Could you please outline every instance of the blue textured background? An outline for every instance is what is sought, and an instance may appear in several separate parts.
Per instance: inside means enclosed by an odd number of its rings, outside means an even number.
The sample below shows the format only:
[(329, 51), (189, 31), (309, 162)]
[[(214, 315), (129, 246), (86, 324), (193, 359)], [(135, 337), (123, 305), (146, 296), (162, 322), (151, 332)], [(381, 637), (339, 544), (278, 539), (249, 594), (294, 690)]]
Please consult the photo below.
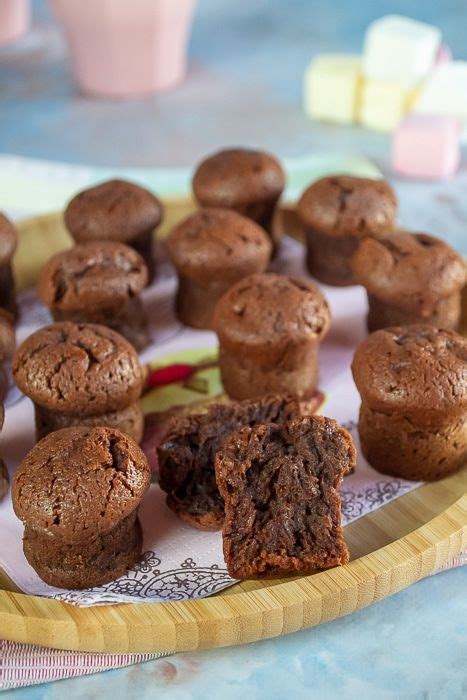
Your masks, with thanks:
[(313, 54), (320, 51), (360, 51), (366, 25), (375, 18), (389, 12), (401, 12), (438, 24), (456, 56), (466, 58), (467, 3), (463, 0), (402, 0), (390, 2), (377, 0), (199, 0), (190, 48), (190, 68), (187, 81), (179, 89), (157, 96), (129, 102), (85, 98), (77, 94), (71, 82), (62, 39), (55, 24), (51, 24), (46, 2), (36, 2), (36, 23), (32, 35), (10, 48), (0, 49), (0, 150), (32, 156), (106, 165), (189, 165), (213, 148), (229, 143), (262, 145), (282, 155), (294, 155), (307, 150), (361, 151), (382, 159), (387, 151), (387, 137), (354, 128), (349, 129), (312, 125), (301, 110), (301, 80), (304, 69)]
[[(36, 3), (33, 33), (13, 46), (0, 49), (0, 151), (65, 161), (109, 165), (190, 165), (215, 147), (237, 143), (267, 147), (282, 156), (310, 151), (347, 153), (356, 151), (369, 156), (388, 172), (389, 137), (358, 129), (313, 125), (301, 111), (301, 75), (312, 54), (324, 50), (359, 51), (367, 22), (387, 12), (401, 12), (439, 25), (456, 58), (467, 58), (467, 3), (463, 0), (402, 0), (391, 2), (376, 0), (199, 0), (190, 50), (190, 69), (186, 83), (176, 91), (132, 102), (89, 99), (77, 94), (71, 82), (63, 42), (42, 1)], [(248, 699), (305, 698), (448, 698), (454, 700), (467, 697), (466, 569), (438, 575), (352, 616), (291, 636), (241, 648), (180, 655), (129, 669), (10, 693), (28, 698), (161, 697), (174, 700), (220, 697), (229, 700), (247, 694)], [(464, 164), (458, 177), (450, 183), (423, 184), (393, 179), (400, 199), (402, 224), (439, 234), (467, 252), (467, 172)]]

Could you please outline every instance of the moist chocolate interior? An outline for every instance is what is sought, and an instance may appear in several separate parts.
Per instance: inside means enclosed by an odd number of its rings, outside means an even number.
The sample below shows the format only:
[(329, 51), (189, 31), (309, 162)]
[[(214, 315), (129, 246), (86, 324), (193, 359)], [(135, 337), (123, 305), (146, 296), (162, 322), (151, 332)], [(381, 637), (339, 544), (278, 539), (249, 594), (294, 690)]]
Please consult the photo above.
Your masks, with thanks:
[(214, 464), (215, 455), (225, 441), (234, 431), (244, 426), (253, 426), (259, 423), (282, 422), (300, 414), (299, 404), (288, 397), (271, 396), (257, 401), (247, 401), (228, 405), (214, 404), (206, 414), (191, 416), (180, 420), (169, 432), (159, 448), (159, 482), (162, 489), (171, 495), (172, 503), (196, 518), (209, 512), (218, 519), (220, 528), (224, 515), (224, 504), (216, 484)]
[(349, 442), (329, 419), (321, 419), (324, 423), (315, 425), (316, 419), (304, 419), (283, 426), (267, 425), (254, 428), (250, 434), (240, 432), (238, 442), (232, 438), (218, 457), (218, 470), (226, 503), (226, 536), (229, 541), (229, 557), (240, 576), (254, 574), (266, 576), (312, 568), (323, 568), (337, 564), (347, 557), (340, 521), (340, 501), (338, 489), (345, 472), (354, 465), (354, 451)]

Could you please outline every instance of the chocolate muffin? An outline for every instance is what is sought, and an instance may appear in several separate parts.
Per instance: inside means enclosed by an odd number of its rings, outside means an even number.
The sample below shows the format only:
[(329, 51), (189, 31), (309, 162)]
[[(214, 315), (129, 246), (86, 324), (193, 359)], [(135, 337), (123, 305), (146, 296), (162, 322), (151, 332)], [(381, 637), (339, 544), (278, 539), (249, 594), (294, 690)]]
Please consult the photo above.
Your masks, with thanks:
[(142, 552), (142, 532), (137, 516), (138, 507), (150, 484), (150, 470), (144, 454), (132, 439), (117, 430), (104, 427), (86, 427), (82, 426), (63, 429), (45, 437), (30, 451), (21, 464), (14, 478), (12, 492), (13, 508), (25, 527), (23, 545), (25, 556), (42, 580), (50, 585), (70, 589), (80, 589), (94, 587), (116, 579), (135, 564)]
[(264, 230), (252, 221), (232, 211), (213, 208), (203, 208), (174, 227), (167, 240), (168, 255), (177, 270), (179, 282), (176, 300), (176, 310), (181, 323), (201, 329), (211, 329), (214, 306), (220, 297), (236, 282), (248, 275), (265, 270), (270, 259), (272, 246)]
[[(8, 493), (9, 487), (9, 473), (7, 468), (2, 458), (0, 456), (0, 503)], [(4, 408), (2, 403), (0, 403), (0, 431), (2, 430), (4, 421)]]
[(316, 285), (309, 281), (272, 273), (250, 275), (229, 289), (218, 303), (214, 315), (214, 327), (219, 339), (219, 362), (222, 380), (226, 393), (233, 399), (253, 398), (273, 393), (283, 394), (287, 393), (300, 397), (308, 397), (315, 391), (318, 379), (318, 347), (330, 327), (330, 314), (327, 302)]
[(127, 433), (137, 442), (141, 441), (143, 426), (143, 416), (138, 402), (141, 394), (143, 383), (143, 373), (135, 349), (121, 336), (110, 328), (95, 324), (75, 324), (71, 322), (60, 322), (40, 329), (27, 338), (18, 348), (13, 359), (13, 374), (18, 387), (34, 402), (36, 418), (36, 430), (38, 439), (52, 431), (69, 426), (82, 425), (94, 426), (100, 425), (118, 428)]
[(147, 284), (148, 274), (146, 265), (143, 259), (135, 250), (124, 244), (111, 241), (97, 241), (77, 245), (72, 249), (61, 252), (52, 257), (42, 269), (38, 285), (38, 292), (41, 299), (49, 308), (55, 321), (72, 321), (76, 323), (97, 323), (111, 327), (125, 337), (139, 350), (143, 349), (149, 341), (147, 322), (139, 294)]
[(320, 416), (309, 416), (281, 425), (268, 424), (242, 428), (228, 439), (217, 454), (215, 465), (217, 483), (225, 504), (225, 521), (222, 533), (224, 556), (229, 574), (238, 579), (302, 574), (347, 563), (349, 557), (341, 526), (341, 506), (339, 490), (344, 475), (355, 466), (356, 454), (350, 435), (333, 420)]
[(239, 403), (211, 405), (207, 412), (175, 418), (170, 425), (158, 449), (159, 483), (161, 487), (167, 494), (167, 504), (183, 521), (196, 528), (203, 530), (216, 530), (221, 528), (224, 518), (224, 504), (216, 485), (214, 465), (215, 456), (225, 440), (235, 431), (243, 426), (253, 426), (259, 423), (280, 423), (301, 415), (306, 408), (290, 396), (267, 396), (257, 401), (246, 401)]
[(18, 312), (15, 293), (15, 285), (12, 268), (12, 259), (17, 246), (17, 234), (16, 229), (13, 224), (4, 214), (0, 213), (0, 308), (4, 310), (8, 315), (11, 322), (15, 321)]
[(461, 293), (465, 283), (465, 265), (461, 257), (451, 248), (441, 240), (423, 233), (399, 233), (383, 239), (364, 239), (352, 257), (351, 264), (355, 278), (367, 289), (369, 309), (367, 324), (370, 332), (386, 327), (416, 323), (425, 323), (457, 330), (461, 313)]
[(298, 204), (298, 215), (305, 231), (307, 243), (307, 265), (311, 274), (323, 283), (338, 286), (357, 284), (357, 280), (352, 272), (350, 260), (358, 245), (359, 240), (366, 237), (379, 238), (388, 235), (395, 226), (397, 213), (397, 196), (386, 181), (339, 175), (320, 179), (307, 188), (302, 195)]
[(15, 350), (16, 344), (15, 330), (11, 314), (0, 307), (0, 402), (6, 398), (9, 388), (10, 383), (9, 374), (9, 366)]
[(5, 498), (9, 490), (9, 474), (6, 466), (2, 458), (0, 458), (0, 502)]
[(16, 340), (15, 329), (11, 319), (11, 315), (5, 310), (0, 308), (0, 364), (11, 361), (16, 347)]
[(369, 463), (378, 471), (407, 479), (429, 481), (438, 479), (458, 469), (467, 460), (467, 341), (454, 331), (425, 325), (412, 325), (379, 330), (372, 334), (357, 348), (352, 365), (353, 376), (362, 400), (359, 421), (359, 429), (362, 451)]
[(275, 209), (285, 185), (285, 174), (278, 160), (273, 156), (262, 151), (240, 148), (219, 151), (202, 161), (194, 173), (193, 182), (194, 195), (201, 206), (228, 208), (254, 220), (268, 232), (276, 249), (280, 240), (280, 234), (273, 225)]
[(109, 240), (128, 244), (141, 254), (147, 265), (151, 281), (154, 276), (154, 262), (152, 248), (154, 231), (161, 221), (163, 216), (162, 204), (157, 197), (143, 187), (127, 181), (115, 179), (100, 184), (80, 192), (70, 201), (65, 211), (64, 219), (66, 226), (77, 243), (92, 242), (98, 240)]

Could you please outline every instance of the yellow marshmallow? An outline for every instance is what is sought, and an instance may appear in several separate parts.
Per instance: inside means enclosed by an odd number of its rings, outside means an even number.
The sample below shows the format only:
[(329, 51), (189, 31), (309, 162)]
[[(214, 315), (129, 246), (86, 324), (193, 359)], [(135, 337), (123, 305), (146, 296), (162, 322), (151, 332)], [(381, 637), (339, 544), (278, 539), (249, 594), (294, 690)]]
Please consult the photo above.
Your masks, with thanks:
[(408, 90), (399, 84), (373, 80), (366, 80), (363, 86), (359, 120), (362, 125), (378, 131), (387, 132), (394, 130), (403, 117), (410, 109), (416, 98), (416, 90)]
[(314, 118), (325, 121), (330, 121), (345, 124), (355, 121), (358, 111), (358, 105), (361, 86), (361, 60), (359, 56), (352, 54), (322, 54), (315, 57), (305, 72), (304, 81), (304, 107), (307, 114)]

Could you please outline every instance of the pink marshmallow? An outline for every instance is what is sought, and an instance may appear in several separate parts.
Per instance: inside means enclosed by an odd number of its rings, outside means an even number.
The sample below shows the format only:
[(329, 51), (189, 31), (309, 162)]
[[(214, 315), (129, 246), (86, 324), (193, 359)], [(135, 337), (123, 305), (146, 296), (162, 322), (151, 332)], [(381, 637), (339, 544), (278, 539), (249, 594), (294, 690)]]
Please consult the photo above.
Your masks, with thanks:
[(450, 62), (452, 59), (452, 53), (449, 47), (445, 44), (441, 44), (438, 50), (437, 54), (435, 58), (435, 66), (438, 67), (445, 64)]
[(395, 172), (404, 176), (421, 179), (441, 179), (450, 177), (455, 173), (459, 165), (460, 157), (460, 133), (459, 124), (456, 119), (447, 116), (433, 115), (411, 114), (400, 122), (393, 135), (392, 144), (391, 163)]

